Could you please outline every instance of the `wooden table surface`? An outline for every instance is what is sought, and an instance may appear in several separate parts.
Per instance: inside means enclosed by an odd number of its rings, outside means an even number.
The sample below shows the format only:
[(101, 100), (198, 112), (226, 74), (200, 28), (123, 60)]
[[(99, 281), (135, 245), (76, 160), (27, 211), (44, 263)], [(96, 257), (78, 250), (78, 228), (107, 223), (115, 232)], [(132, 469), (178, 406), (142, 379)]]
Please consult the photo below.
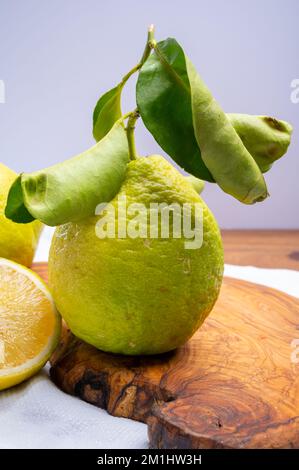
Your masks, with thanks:
[(225, 262), (229, 264), (240, 265), (248, 265), (267, 268), (281, 268), (299, 270), (299, 230), (223, 230), (222, 234), (224, 246), (225, 258)]

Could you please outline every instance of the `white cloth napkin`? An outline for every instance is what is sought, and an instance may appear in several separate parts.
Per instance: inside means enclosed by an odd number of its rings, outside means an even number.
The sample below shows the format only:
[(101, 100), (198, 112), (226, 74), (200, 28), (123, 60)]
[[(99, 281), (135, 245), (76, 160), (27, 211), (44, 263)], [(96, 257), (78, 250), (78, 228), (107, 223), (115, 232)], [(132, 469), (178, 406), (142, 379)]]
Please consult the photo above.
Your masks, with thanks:
[[(0, 448), (104, 448), (108, 449), (119, 448), (147, 448), (147, 429), (145, 425), (128, 419), (112, 417), (105, 411), (61, 392), (48, 378), (48, 365), (37, 376), (21, 385), (0, 393)], [(299, 272), (279, 269), (262, 269), (253, 267), (225, 265), (225, 275), (232, 277), (246, 280), (276, 288), (299, 298)], [(34, 261), (43, 261), (47, 259), (50, 241), (54, 230), (46, 228), (41, 239)]]

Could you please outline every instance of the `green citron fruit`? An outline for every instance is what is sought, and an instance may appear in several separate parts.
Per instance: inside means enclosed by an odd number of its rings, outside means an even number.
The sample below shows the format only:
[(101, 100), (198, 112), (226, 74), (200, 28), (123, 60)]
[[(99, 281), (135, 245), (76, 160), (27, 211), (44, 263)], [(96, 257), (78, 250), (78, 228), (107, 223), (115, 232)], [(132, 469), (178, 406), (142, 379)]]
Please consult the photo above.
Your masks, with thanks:
[(35, 221), (28, 224), (17, 224), (6, 218), (4, 212), (7, 198), (9, 190), (17, 175), (15, 172), (4, 165), (0, 162), (0, 257), (9, 259), (26, 266), (31, 266), (41, 231), (43, 226), (39, 221)]
[[(129, 163), (126, 178), (118, 195), (110, 202), (116, 213), (109, 212), (106, 222), (113, 218), (117, 234), (119, 225), (128, 226), (136, 215), (133, 210), (125, 220), (118, 202), (125, 197), (127, 208), (134, 202), (150, 209), (151, 203), (188, 204), (194, 208), (196, 202), (202, 209), (203, 245), (197, 249), (186, 249), (186, 238), (145, 237), (99, 238), (95, 231), (100, 216), (93, 216), (78, 222), (67, 223), (58, 227), (53, 238), (49, 260), (49, 282), (56, 306), (74, 334), (85, 341), (104, 351), (131, 355), (161, 353), (174, 349), (187, 341), (203, 322), (211, 310), (219, 294), (223, 273), (223, 252), (220, 232), (213, 215), (189, 182), (169, 163), (161, 156), (154, 155), (146, 158), (139, 158)], [(144, 230), (149, 229), (149, 222), (140, 220)], [(193, 222), (198, 213), (192, 212)]]

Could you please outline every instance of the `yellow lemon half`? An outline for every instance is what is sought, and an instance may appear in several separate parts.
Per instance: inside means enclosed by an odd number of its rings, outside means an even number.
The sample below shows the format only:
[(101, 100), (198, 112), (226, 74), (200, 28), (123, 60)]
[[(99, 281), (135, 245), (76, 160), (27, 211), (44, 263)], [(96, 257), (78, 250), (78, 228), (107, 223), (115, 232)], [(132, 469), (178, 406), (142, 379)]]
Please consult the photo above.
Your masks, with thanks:
[(50, 292), (42, 280), (32, 271), (16, 263), (0, 257), (0, 390), (16, 385), (34, 374), (44, 365), (55, 348), (59, 338), (61, 322), (60, 317), (55, 308)]

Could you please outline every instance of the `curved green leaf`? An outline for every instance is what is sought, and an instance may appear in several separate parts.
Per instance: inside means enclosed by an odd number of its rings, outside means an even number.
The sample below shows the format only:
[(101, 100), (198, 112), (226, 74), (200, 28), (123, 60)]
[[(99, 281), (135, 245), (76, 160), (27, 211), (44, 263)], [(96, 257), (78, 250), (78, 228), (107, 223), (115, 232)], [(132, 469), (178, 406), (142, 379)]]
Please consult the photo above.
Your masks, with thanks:
[(6, 213), (9, 218), (17, 222), (29, 222), (28, 213), (34, 218), (38, 219), (47, 225), (54, 226), (72, 221), (76, 221), (94, 214), (96, 206), (100, 203), (109, 202), (118, 192), (125, 177), (126, 167), (129, 160), (127, 138), (122, 122), (117, 122), (106, 136), (92, 148), (77, 156), (46, 169), (29, 174), (21, 174), (10, 190), (7, 202)]
[[(285, 153), (289, 145), (292, 127), (287, 123), (268, 117), (237, 114), (225, 114), (216, 102), (175, 39), (170, 38), (157, 44), (154, 52), (143, 66), (138, 79), (136, 90), (138, 107), (145, 125), (163, 149), (184, 169), (195, 176), (208, 181), (216, 181), (226, 191), (245, 203), (251, 203), (263, 199), (268, 195), (264, 180), (259, 170), (263, 172), (268, 171), (273, 162)], [(211, 106), (205, 110), (204, 105)]]
[(268, 194), (266, 184), (262, 174), (256, 162), (244, 145), (228, 118), (212, 95), (207, 87), (201, 78), (197, 73), (192, 63), (187, 58), (186, 63), (191, 86), (192, 106), (192, 110), (195, 134), (199, 146), (201, 150), (202, 159), (211, 172), (217, 183), (224, 191), (230, 194), (242, 202), (248, 204), (264, 200)]
[(165, 152), (177, 163), (188, 172), (201, 179), (213, 182), (213, 177), (202, 160), (200, 151), (194, 133), (191, 106), (191, 100), (189, 79), (187, 73), (185, 56), (183, 50), (173, 38), (158, 43), (154, 53), (150, 56), (142, 67), (137, 81), (136, 94), (138, 108), (145, 125)]
[(105, 93), (98, 101), (93, 114), (93, 135), (96, 141), (99, 141), (108, 133), (115, 123), (122, 115), (121, 110), (121, 100), (122, 84), (119, 85)]
[(245, 147), (226, 116), (214, 99), (208, 89), (195, 70), (193, 66), (176, 40), (170, 38), (157, 44), (154, 52), (143, 66), (140, 73), (136, 90), (138, 107), (144, 123), (164, 150), (184, 169), (198, 178), (210, 181), (215, 180), (222, 189), (243, 202), (249, 203), (264, 199), (267, 195), (267, 189), (262, 175), (256, 163)]

